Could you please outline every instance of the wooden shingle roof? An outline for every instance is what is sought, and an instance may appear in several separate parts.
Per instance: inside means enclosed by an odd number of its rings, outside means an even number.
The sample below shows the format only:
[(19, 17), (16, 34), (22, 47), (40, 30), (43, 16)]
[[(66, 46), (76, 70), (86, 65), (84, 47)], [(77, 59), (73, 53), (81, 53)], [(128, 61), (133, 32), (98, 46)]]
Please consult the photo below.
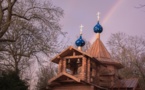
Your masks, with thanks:
[(68, 55), (73, 53), (73, 51), (78, 52), (76, 53), (83, 54), (85, 56), (92, 58), (92, 56), (84, 52), (74, 48), (75, 47), (69, 46), (68, 48), (63, 51), (59, 54), (57, 55), (52, 59), (51, 60), (52, 62), (57, 63), (58, 63), (61, 57), (68, 56)]
[[(77, 78), (74, 76), (64, 72), (61, 73), (55, 77), (54, 77), (48, 81), (49, 86), (53, 86), (53, 84), (57, 84), (58, 86), (58, 82), (59, 83), (63, 83), (63, 81), (62, 79), (66, 78), (64, 77), (72, 79), (74, 83), (75, 82), (85, 84), (86, 84), (96, 87), (96, 88), (106, 90), (106, 89), (102, 87), (92, 83), (88, 83), (87, 81), (84, 81), (78, 78)], [(67, 80), (68, 82), (66, 83), (71, 83)], [(55, 83), (56, 81), (57, 83)], [(66, 81), (66, 80), (65, 79), (65, 81)], [(71, 82), (72, 82), (72, 81), (71, 80)]]
[(111, 58), (111, 56), (107, 49), (106, 49), (104, 45), (100, 39), (96, 39), (95, 41), (90, 48), (91, 49), (88, 49), (87, 53), (92, 56), (99, 59), (100, 58), (109, 58), (107, 59)]
[(138, 82), (138, 78), (132, 78), (128, 79), (124, 79), (119, 81), (114, 84), (111, 88), (118, 88), (123, 89), (132, 88), (130, 89), (132, 90), (132, 89), (135, 90), (136, 86), (137, 88)]
[(116, 68), (120, 69), (124, 67), (120, 62), (111, 58), (109, 59), (103, 58), (99, 58), (101, 59), (96, 59), (101, 62), (101, 63), (106, 65), (106, 64), (115, 66)]
[(104, 64), (109, 64), (113, 65), (118, 68), (121, 69), (119, 68), (123, 68), (123, 66), (119, 61), (115, 60), (112, 59), (110, 54), (100, 39), (101, 38), (97, 38), (90, 48), (90, 49), (87, 50), (87, 53), (98, 60), (99, 61)]
[(67, 77), (72, 79), (77, 82), (78, 82), (82, 81), (78, 78), (74, 77), (74, 76), (64, 72), (61, 73), (55, 77), (54, 77), (47, 82), (50, 84), (54, 81), (61, 79), (59, 78)]

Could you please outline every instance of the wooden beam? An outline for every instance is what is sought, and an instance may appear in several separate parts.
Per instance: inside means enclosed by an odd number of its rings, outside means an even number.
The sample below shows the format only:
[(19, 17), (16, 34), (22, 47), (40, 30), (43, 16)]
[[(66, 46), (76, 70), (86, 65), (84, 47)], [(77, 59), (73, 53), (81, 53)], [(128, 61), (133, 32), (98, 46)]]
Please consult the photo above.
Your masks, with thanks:
[(82, 69), (81, 76), (82, 74), (82, 79), (86, 81), (86, 75), (87, 69), (86, 71), (87, 67), (86, 69), (87, 65), (86, 67), (86, 61), (87, 61), (85, 57), (83, 57), (82, 62)]
[(75, 50), (74, 52), (73, 50), (73, 56), (77, 55), (76, 54)]
[(77, 82), (74, 80), (61, 80), (63, 81), (59, 81), (62, 82)]
[(65, 59), (74, 59), (83, 58), (83, 55), (79, 55), (75, 56), (66, 56)]
[(70, 45), (69, 50), (72, 50), (74, 48), (71, 46)]
[(63, 59), (63, 72), (66, 72), (66, 59)]
[(58, 58), (60, 58), (59, 54), (57, 57)]
[(59, 60), (58, 70), (58, 74), (62, 72), (62, 67), (63, 67), (62, 63), (63, 65), (63, 60), (61, 60), (63, 59)]
[(90, 57), (87, 61), (87, 66), (88, 64), (87, 69), (87, 80), (90, 84)]
[[(52, 85), (50, 86), (56, 86), (61, 85), (61, 83), (55, 82), (54, 82), (50, 84)], [(48, 83), (48, 85), (49, 85), (49, 84)]]

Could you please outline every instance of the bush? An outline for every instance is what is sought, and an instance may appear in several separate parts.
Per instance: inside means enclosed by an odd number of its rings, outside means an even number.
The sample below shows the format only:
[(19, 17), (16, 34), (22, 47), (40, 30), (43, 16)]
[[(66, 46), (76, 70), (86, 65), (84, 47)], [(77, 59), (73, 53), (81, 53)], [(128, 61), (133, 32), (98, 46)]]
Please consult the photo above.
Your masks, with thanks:
[(5, 72), (3, 71), (0, 76), (0, 90), (27, 90), (28, 88), (28, 86), (26, 82), (20, 79), (20, 77), (13, 71)]

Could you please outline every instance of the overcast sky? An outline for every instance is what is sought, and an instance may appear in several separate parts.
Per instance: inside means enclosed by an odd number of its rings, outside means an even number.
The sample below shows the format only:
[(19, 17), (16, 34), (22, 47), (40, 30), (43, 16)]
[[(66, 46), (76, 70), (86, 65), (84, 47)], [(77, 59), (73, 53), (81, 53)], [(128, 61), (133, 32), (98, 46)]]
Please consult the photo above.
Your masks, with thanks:
[(73, 44), (75, 41), (77, 36), (79, 36), (79, 27), (82, 23), (84, 27), (83, 30), (83, 38), (84, 38), (89, 41), (92, 42), (96, 39), (94, 37), (95, 33), (93, 32), (93, 28), (97, 22), (97, 18), (96, 13), (99, 11), (101, 13), (100, 17), (100, 22), (104, 29), (102, 33), (101, 34), (101, 39), (106, 46), (106, 44), (108, 39), (112, 33), (121, 32), (123, 32), (129, 35), (140, 35), (145, 36), (145, 7), (140, 9), (134, 8), (140, 6), (140, 4), (145, 4), (145, 0), (52, 0), (53, 4), (60, 7), (64, 10), (64, 16), (61, 20), (60, 24), (62, 25), (62, 30), (66, 32), (68, 32), (67, 37), (69, 39), (69, 43)]

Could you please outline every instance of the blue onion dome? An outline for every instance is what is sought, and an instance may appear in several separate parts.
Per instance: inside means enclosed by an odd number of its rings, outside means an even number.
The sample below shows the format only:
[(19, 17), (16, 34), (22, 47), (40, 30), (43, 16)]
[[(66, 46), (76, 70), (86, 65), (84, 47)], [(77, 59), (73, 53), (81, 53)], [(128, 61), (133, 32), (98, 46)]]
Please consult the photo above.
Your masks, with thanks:
[(100, 25), (99, 20), (98, 22), (94, 27), (94, 32), (97, 33), (101, 33), (103, 31), (103, 27)]
[(79, 46), (82, 47), (85, 45), (85, 41), (82, 39), (82, 35), (81, 34), (78, 40), (77, 39), (75, 43), (77, 47), (78, 46), (79, 48)]

